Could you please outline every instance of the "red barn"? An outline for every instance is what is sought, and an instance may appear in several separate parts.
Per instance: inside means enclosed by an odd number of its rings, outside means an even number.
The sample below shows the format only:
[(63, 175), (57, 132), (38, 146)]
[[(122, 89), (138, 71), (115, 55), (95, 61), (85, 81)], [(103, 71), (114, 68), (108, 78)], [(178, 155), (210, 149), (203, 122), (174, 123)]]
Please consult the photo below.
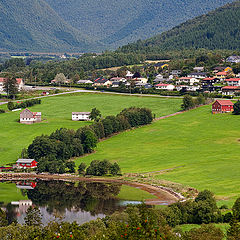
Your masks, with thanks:
[(216, 100), (212, 105), (212, 112), (213, 114), (217, 113), (221, 113), (232, 112), (233, 110), (233, 105), (235, 105), (231, 102), (233, 101), (227, 100)]
[(37, 167), (37, 162), (33, 159), (18, 159), (17, 163), (16, 161), (17, 167), (18, 168), (33, 168)]

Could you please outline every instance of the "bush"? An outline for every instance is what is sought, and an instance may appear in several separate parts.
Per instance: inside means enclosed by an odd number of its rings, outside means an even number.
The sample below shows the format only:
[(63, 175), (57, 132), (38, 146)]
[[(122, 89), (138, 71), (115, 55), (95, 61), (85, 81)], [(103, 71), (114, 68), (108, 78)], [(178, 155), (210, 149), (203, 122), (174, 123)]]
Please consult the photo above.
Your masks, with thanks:
[[(90, 164), (90, 165), (86, 170), (86, 174), (88, 175), (99, 176), (103, 176), (109, 174), (113, 175), (113, 176), (117, 175), (121, 173), (121, 170), (118, 164), (116, 163), (112, 164), (107, 160), (100, 161), (98, 160), (93, 160)], [(86, 167), (84, 166), (79, 166), (80, 170), (82, 170), (82, 167)]]
[(4, 109), (0, 109), (0, 114), (3, 113), (5, 113), (5, 110)]

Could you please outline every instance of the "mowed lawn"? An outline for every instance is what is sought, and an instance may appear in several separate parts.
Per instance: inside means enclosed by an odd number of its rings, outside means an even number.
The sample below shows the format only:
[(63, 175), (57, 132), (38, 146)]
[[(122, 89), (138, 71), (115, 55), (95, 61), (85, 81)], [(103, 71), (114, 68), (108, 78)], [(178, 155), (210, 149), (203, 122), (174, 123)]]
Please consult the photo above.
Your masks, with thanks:
[[(91, 111), (92, 108), (96, 107), (101, 111), (103, 116), (111, 115), (119, 113), (124, 108), (132, 106), (147, 107), (151, 109), (158, 116), (166, 115), (178, 111), (182, 100), (180, 99), (149, 97), (126, 96), (106, 94), (88, 93), (77, 93), (45, 98), (42, 99), (42, 104), (29, 108), (32, 111), (38, 111), (42, 112), (43, 122), (30, 125), (26, 125), (18, 123), (19, 115), (20, 112), (11, 112), (0, 114), (0, 166), (8, 163), (12, 163), (16, 161), (20, 155), (22, 149), (27, 147), (35, 137), (44, 134), (49, 134), (59, 128), (64, 127), (74, 129), (78, 129), (79, 127), (92, 123), (90, 122), (73, 122), (71, 119), (71, 113), (75, 111)], [(6, 108), (6, 106), (1, 106), (1, 108)]]
[(139, 172), (141, 173), (174, 168), (164, 174), (158, 174), (155, 178), (168, 180), (196, 188), (200, 190), (207, 189), (211, 190), (216, 194), (218, 198), (226, 200), (235, 198), (240, 195), (240, 116), (236, 116), (231, 114), (211, 114), (211, 106), (204, 106), (182, 114), (158, 121), (150, 125), (127, 132), (125, 132), (99, 143), (96, 153), (76, 160), (78, 164), (83, 161), (87, 163), (95, 159), (101, 160), (106, 159), (113, 161), (117, 161), (120, 165), (124, 173), (131, 172)]

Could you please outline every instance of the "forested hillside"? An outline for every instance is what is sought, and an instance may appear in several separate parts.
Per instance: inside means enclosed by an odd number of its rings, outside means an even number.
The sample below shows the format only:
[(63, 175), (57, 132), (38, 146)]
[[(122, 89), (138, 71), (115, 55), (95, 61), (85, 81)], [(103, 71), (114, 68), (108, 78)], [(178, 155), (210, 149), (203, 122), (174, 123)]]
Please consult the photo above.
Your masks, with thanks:
[(45, 0), (63, 19), (82, 32), (96, 39), (101, 40), (104, 45), (105, 43), (105, 49), (111, 47), (116, 47), (141, 39), (145, 39), (167, 30), (185, 21), (194, 17), (199, 16), (226, 4), (234, 0), (194, 0), (190, 1), (186, 0), (172, 0), (168, 1), (158, 0), (103, 0), (99, 1), (91, 0)]
[(149, 0), (100, 0), (102, 1), (89, 0), (0, 0), (0, 51), (9, 51), (66, 52), (64, 51), (79, 52), (98, 51), (109, 49), (113, 49), (130, 42), (140, 39), (146, 39), (157, 34), (170, 29), (178, 24), (207, 12), (234, 0), (194, 0), (190, 1), (184, 0), (159, 1)]
[(75, 29), (59, 17), (57, 13), (43, 0), (0, 0), (0, 50), (17, 51), (75, 51), (73, 50), (82, 51), (90, 50), (91, 41), (83, 34), (79, 34), (81, 32)]
[(135, 43), (127, 45), (121, 48), (120, 51), (124, 52), (128, 52), (135, 51), (142, 53), (148, 53), (153, 52), (155, 53), (167, 50), (196, 49), (200, 48), (211, 49), (229, 49), (231, 50), (240, 49), (240, 1), (236, 1), (236, 2), (226, 5), (213, 11), (206, 15), (203, 15), (192, 20), (190, 20), (176, 27), (171, 30), (144, 41), (138, 41)]

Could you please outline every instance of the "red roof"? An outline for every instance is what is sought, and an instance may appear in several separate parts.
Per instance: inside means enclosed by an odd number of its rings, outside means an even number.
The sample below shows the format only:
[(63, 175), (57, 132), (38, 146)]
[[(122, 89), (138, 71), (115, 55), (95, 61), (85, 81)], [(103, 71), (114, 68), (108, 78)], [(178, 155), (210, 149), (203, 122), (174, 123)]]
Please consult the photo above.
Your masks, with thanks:
[(224, 89), (228, 90), (239, 89), (240, 91), (240, 87), (238, 86), (226, 86), (221, 88), (224, 90)]
[(185, 80), (183, 79), (188, 80), (192, 79), (192, 77), (191, 77), (182, 77), (178, 79)]
[(154, 85), (157, 86), (168, 86), (172, 84), (156, 84), (158, 85)]
[(233, 101), (227, 100), (217, 100), (214, 102), (217, 102), (221, 105), (235, 105), (231, 102)]
[(225, 72), (218, 72), (217, 75), (227, 75), (227, 73)]
[[(22, 82), (22, 78), (16, 78), (17, 83), (20, 84)], [(0, 82), (4, 82), (7, 78), (0, 78)]]
[(211, 78), (207, 78), (201, 79), (204, 81), (210, 81), (216, 79), (213, 77)]
[(225, 79), (225, 81), (240, 81), (240, 78), (231, 78), (229, 79)]

